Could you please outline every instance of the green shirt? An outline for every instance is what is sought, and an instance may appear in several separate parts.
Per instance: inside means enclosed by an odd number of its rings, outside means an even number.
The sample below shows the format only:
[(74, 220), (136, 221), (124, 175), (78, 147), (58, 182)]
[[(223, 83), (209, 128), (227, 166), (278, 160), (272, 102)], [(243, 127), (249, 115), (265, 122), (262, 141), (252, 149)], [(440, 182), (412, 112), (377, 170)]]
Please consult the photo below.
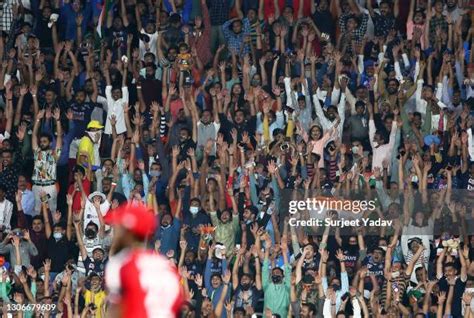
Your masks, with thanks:
[(291, 274), (291, 267), (288, 263), (284, 265), (284, 275), (283, 282), (279, 284), (273, 283), (270, 279), (270, 261), (266, 258), (263, 263), (262, 270), (262, 285), (264, 293), (264, 309), (269, 308), (272, 313), (278, 314), (282, 317), (287, 317), (290, 303)]

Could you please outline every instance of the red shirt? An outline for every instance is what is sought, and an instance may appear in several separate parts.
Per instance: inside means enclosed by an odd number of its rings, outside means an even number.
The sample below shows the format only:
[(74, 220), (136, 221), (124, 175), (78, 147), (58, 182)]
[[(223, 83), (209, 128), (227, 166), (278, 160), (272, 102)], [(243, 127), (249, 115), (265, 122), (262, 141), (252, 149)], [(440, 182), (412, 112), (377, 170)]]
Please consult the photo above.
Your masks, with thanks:
[(143, 318), (168, 317), (177, 317), (179, 311), (183, 301), (182, 287), (180, 282), (180, 278), (175, 267), (164, 257), (151, 251), (135, 249), (133, 250), (124, 250), (117, 254), (111, 257), (106, 267), (105, 278), (106, 285), (109, 291), (109, 297), (111, 302), (121, 306), (122, 317), (139, 317)]
[[(81, 193), (80, 191), (76, 191), (73, 197), (73, 211), (80, 211), (81, 209)], [(86, 178), (84, 178), (82, 182), (82, 186), (87, 196), (88, 194), (89, 196), (91, 187), (91, 182)], [(72, 194), (74, 191), (75, 187), (75, 183), (73, 183), (69, 186), (68, 190), (68, 194)]]

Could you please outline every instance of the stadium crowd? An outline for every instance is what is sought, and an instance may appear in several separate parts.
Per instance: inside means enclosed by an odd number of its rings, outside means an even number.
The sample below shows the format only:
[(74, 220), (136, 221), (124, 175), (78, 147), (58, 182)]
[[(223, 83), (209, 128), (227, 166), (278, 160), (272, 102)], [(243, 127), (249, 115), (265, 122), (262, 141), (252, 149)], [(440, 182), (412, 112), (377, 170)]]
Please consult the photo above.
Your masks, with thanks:
[[(121, 302), (119, 289), (110, 291), (107, 263), (122, 248), (114, 243), (114, 232), (106, 220), (120, 205), (146, 205), (158, 223), (155, 233), (146, 238), (146, 247), (168, 258), (180, 274), (184, 305), (179, 308), (179, 317), (449, 317), (474, 317), (474, 142), (471, 130), (474, 123), (474, 15), (466, 2), (451, 0), (93, 0), (4, 0), (0, 23), (0, 234), (0, 301), (3, 317), (111, 317), (108, 304)], [(308, 219), (310, 210), (288, 214), (287, 201), (318, 196), (349, 200), (372, 200), (377, 208), (361, 213), (366, 218), (389, 221), (390, 226), (290, 226), (290, 218)], [(325, 210), (323, 216), (337, 222), (352, 211)], [(152, 283), (161, 279), (159, 275), (142, 278)]]

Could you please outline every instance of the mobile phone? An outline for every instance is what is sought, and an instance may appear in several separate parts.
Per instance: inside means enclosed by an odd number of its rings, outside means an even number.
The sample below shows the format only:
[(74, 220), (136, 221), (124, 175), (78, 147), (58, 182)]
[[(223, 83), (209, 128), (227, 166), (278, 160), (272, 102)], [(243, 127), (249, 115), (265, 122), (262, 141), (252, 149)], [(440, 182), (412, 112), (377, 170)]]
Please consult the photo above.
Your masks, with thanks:
[(288, 143), (284, 143), (280, 145), (280, 149), (283, 151), (285, 151), (289, 149), (289, 145)]
[(42, 203), (44, 203), (48, 201), (51, 197), (50, 194), (45, 194), (47, 195), (42, 196), (40, 199)]

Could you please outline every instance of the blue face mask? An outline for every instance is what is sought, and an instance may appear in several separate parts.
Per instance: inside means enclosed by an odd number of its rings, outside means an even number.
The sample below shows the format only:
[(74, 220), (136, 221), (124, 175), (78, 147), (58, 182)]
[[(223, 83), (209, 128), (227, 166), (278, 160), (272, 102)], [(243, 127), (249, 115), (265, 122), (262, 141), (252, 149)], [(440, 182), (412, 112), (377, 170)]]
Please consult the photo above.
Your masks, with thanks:
[(153, 177), (159, 177), (161, 175), (161, 171), (150, 171), (150, 176)]

